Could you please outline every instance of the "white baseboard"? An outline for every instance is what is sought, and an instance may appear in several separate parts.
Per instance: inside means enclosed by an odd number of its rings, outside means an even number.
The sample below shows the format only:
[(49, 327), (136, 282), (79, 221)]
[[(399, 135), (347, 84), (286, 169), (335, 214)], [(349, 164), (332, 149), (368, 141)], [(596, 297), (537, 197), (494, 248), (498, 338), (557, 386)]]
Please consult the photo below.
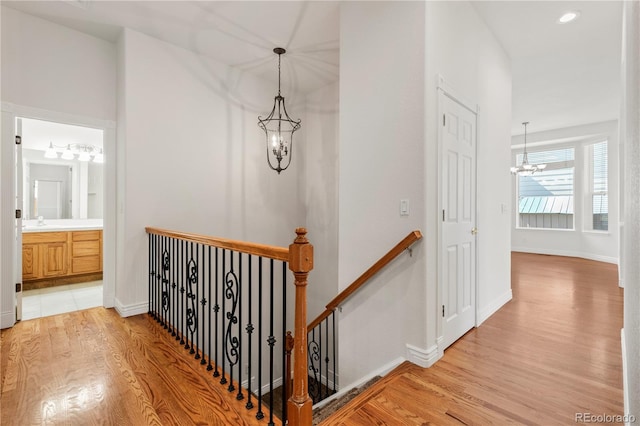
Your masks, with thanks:
[(555, 255), (559, 256), (574, 257), (614, 264), (619, 265), (619, 259), (615, 257), (605, 256), (589, 253), (566, 250), (546, 249), (533, 248), (521, 247), (512, 247), (511, 250), (513, 252), (520, 252), (536, 254)]
[[(280, 377), (275, 379), (274, 378), (273, 387), (274, 390), (283, 384), (283, 380), (282, 377)], [(261, 394), (264, 395), (272, 390), (268, 382), (267, 384), (262, 385), (261, 390)], [(246, 388), (248, 387), (248, 383), (245, 381), (243, 381), (242, 385), (245, 389)], [(257, 394), (258, 391), (256, 387), (251, 391)], [(253, 380), (255, 381), (255, 377)]]
[(118, 313), (121, 317), (127, 317), (142, 314), (148, 313), (149, 307), (148, 302), (143, 302), (135, 304), (129, 305), (125, 305), (120, 302), (116, 297), (115, 300), (115, 308)]
[(625, 423), (628, 426), (630, 425), (629, 417), (629, 390), (627, 376), (627, 357), (625, 336), (624, 327), (621, 331), (621, 343), (622, 359), (623, 381), (623, 392), (624, 410), (623, 412), (626, 420)]
[(477, 322), (476, 326), (480, 326), (483, 322), (496, 312), (504, 305), (512, 299), (512, 290), (510, 289), (504, 293), (500, 296), (493, 300), (489, 305), (482, 308), (478, 310), (477, 317)]
[(383, 377), (407, 359), (399, 357), (361, 378), (345, 386), (342, 386), (340, 390), (329, 398), (324, 399), (313, 406), (314, 410), (323, 406), (336, 399), (341, 397), (353, 389), (362, 385), (376, 376), (380, 376)]
[(15, 312), (11, 311), (6, 311), (8, 312), (3, 312), (0, 317), (0, 328), (4, 329), (7, 328), (13, 327), (15, 324)]
[(425, 350), (409, 344), (407, 344), (407, 360), (423, 368), (427, 368), (433, 365), (440, 357), (437, 344)]

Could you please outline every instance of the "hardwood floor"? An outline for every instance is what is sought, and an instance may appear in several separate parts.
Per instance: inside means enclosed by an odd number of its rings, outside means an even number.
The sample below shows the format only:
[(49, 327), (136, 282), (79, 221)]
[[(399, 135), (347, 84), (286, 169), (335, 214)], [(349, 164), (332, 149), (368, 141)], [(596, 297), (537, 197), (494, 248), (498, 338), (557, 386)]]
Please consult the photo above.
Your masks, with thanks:
[[(445, 351), (444, 357), (427, 370), (406, 362), (322, 424), (327, 425), (517, 424), (538, 425), (575, 424), (576, 413), (622, 415), (622, 380), (620, 338), (623, 292), (617, 285), (617, 269), (615, 265), (571, 258), (514, 253), (512, 257), (513, 299), (478, 328), (471, 331)], [(166, 332), (145, 315), (122, 319), (112, 310), (96, 308), (88, 310), (22, 322), (1, 333), (1, 375), (0, 424), (15, 425), (46, 424), (89, 425), (225, 425), (268, 424), (254, 419), (255, 409), (248, 411), (215, 381), (205, 369), (184, 356), (184, 350), (167, 338)]]
[[(245, 410), (246, 400), (238, 401), (217, 382), (205, 368), (184, 355), (184, 350), (167, 337), (166, 332), (145, 315), (123, 319), (112, 309), (95, 308), (87, 310), (21, 322), (1, 333), (1, 374), (0, 425), (34, 425), (41, 424), (78, 425), (234, 425), (267, 424), (266, 420), (258, 421), (254, 418), (257, 409)], [(268, 411), (263, 409), (267, 418)]]
[(321, 425), (407, 425), (416, 424), (461, 425), (516, 424), (535, 425), (576, 424), (576, 413), (619, 415), (623, 414), (622, 375), (620, 333), (623, 323), (623, 290), (618, 287), (617, 266), (583, 259), (519, 253), (512, 253), (513, 299), (478, 328), (472, 330), (446, 350), (443, 358), (430, 368), (424, 369), (409, 363), (404, 363)]

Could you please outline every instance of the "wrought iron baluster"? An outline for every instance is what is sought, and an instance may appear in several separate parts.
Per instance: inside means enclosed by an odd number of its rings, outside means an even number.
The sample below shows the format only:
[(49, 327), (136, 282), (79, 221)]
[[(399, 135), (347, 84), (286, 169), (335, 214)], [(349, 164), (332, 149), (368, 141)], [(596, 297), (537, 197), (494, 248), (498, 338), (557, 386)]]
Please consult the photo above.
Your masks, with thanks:
[(225, 336), (225, 352), (226, 358), (229, 363), (229, 382), (228, 391), (231, 392), (235, 390), (235, 386), (233, 382), (233, 376), (234, 368), (239, 360), (238, 354), (239, 341), (238, 336), (234, 335), (234, 329), (238, 322), (237, 310), (238, 306), (238, 294), (239, 288), (238, 279), (234, 269), (233, 256), (234, 251), (230, 251), (230, 268), (225, 277), (225, 298), (230, 300), (230, 310), (226, 313), (227, 325)]
[(168, 247), (169, 247), (169, 242), (167, 237), (163, 237), (162, 267), (162, 293), (161, 297), (162, 307), (162, 324), (164, 329), (168, 329), (169, 319), (168, 321), (169, 299), (168, 289), (169, 287), (169, 279), (168, 277), (170, 265), (170, 259)]
[(270, 258), (270, 280), (269, 285), (270, 291), (269, 334), (268, 343), (270, 348), (269, 361), (269, 378), (270, 376), (269, 385), (270, 392), (269, 411), (270, 409), (269, 425), (274, 425), (273, 416), (273, 395), (274, 353), (274, 346), (276, 342), (274, 334), (274, 308), (273, 310), (274, 302), (274, 260)]
[(308, 392), (314, 402), (319, 400), (320, 393), (318, 375), (318, 368), (315, 366), (316, 362), (319, 358), (319, 345), (316, 340), (316, 326), (311, 332), (311, 337), (308, 341), (307, 348), (308, 346), (308, 359), (309, 363), (308, 370), (312, 373), (312, 377), (308, 377)]
[(335, 315), (335, 311), (332, 311), (331, 316), (332, 320), (332, 324), (333, 354), (333, 392), (335, 393), (337, 389), (336, 374), (336, 340)]
[(153, 234), (148, 234), (148, 256), (149, 278), (148, 287), (149, 297), (148, 314), (151, 315), (152, 313), (152, 297), (151, 299), (152, 291), (152, 279), (153, 269), (152, 260), (153, 256), (152, 247), (152, 242)]
[(153, 318), (156, 319), (156, 302), (155, 297), (156, 275), (156, 270), (157, 266), (156, 261), (157, 240), (158, 236), (154, 234), (152, 238), (153, 239), (152, 244), (152, 267), (151, 278), (152, 282), (150, 298), (151, 306), (151, 310)]
[(192, 343), (192, 349), (195, 349), (195, 354), (194, 359), (198, 360), (201, 359), (200, 352), (200, 345), (199, 332), (201, 327), (200, 324), (201, 316), (198, 315), (198, 311), (200, 300), (199, 301), (200, 293), (200, 286), (202, 274), (202, 264), (198, 262), (200, 248), (200, 244), (196, 244), (196, 254), (195, 258), (197, 265), (196, 269), (198, 278), (194, 284), (193, 306), (194, 312), (194, 316), (196, 319), (196, 327), (194, 331), (194, 343)]
[(219, 260), (219, 252), (217, 246), (215, 249), (215, 292), (214, 290), (215, 298), (215, 304), (213, 308), (215, 314), (215, 318), (214, 325), (215, 329), (214, 333), (215, 337), (214, 341), (215, 365), (215, 370), (212, 377), (219, 377), (220, 373), (218, 369), (219, 363), (218, 355), (219, 351), (218, 345), (219, 337), (219, 313), (220, 309), (219, 300)]
[(172, 330), (171, 335), (176, 338), (177, 335), (177, 326), (176, 328), (178, 311), (177, 294), (177, 289), (176, 278), (178, 266), (179, 262), (177, 262), (177, 241), (174, 237), (172, 240), (172, 258), (174, 259), (173, 263), (172, 272), (172, 280), (171, 289), (173, 302), (172, 305)]
[[(221, 296), (222, 302), (222, 313), (221, 317), (222, 321), (222, 329), (221, 327), (222, 341), (221, 353), (222, 365), (221, 372), (222, 376), (220, 382), (223, 385), (227, 383), (225, 366), (226, 364), (226, 348), (227, 344), (226, 339), (225, 325), (226, 321), (226, 298), (224, 294)], [(222, 292), (225, 292), (226, 283), (225, 279), (226, 275), (226, 249), (222, 249), (222, 277), (221, 275), (222, 282)]]
[(325, 365), (325, 398), (330, 395), (329, 380), (329, 362), (330, 360), (328, 355), (329, 345), (329, 327), (328, 329), (329, 324), (328, 317), (323, 321), (325, 326), (325, 338), (324, 353), (325, 359), (324, 357)]
[(319, 352), (318, 355), (318, 381), (319, 395), (321, 401), (323, 399), (322, 378), (322, 323), (317, 327), (318, 329)]
[(181, 259), (180, 266), (181, 264), (180, 285), (180, 304), (181, 308), (180, 323), (180, 344), (183, 345), (185, 344), (185, 325), (186, 327), (185, 314), (186, 310), (185, 309), (186, 302), (185, 291), (185, 284), (186, 278), (185, 276), (187, 273), (185, 269), (185, 249), (186, 243), (183, 239), (181, 242)]
[[(211, 310), (207, 308), (208, 322), (208, 328), (209, 332), (208, 341), (208, 360), (207, 371), (211, 371), (213, 368), (211, 362), (212, 357), (211, 346), (211, 341), (215, 334), (212, 330), (211, 314)], [(212, 300), (212, 254), (211, 245), (208, 248), (208, 296), (210, 303)]]
[(262, 309), (263, 303), (263, 290), (262, 286), (263, 282), (262, 278), (263, 276), (263, 258), (259, 256), (258, 261), (258, 341), (258, 395), (258, 409), (255, 417), (259, 420), (264, 419), (264, 414), (262, 410), (263, 401), (262, 396), (262, 365), (263, 361), (262, 354), (262, 348), (263, 344), (262, 340), (263, 320), (263, 314)]
[(187, 294), (186, 292), (188, 308), (187, 309), (187, 323), (189, 334), (184, 348), (189, 350), (190, 355), (195, 353), (194, 345), (195, 345), (194, 337), (198, 326), (197, 310), (196, 303), (197, 295), (196, 295), (198, 279), (198, 269), (197, 260), (198, 258), (197, 245), (194, 259), (194, 245), (192, 241), (190, 244), (190, 259), (187, 267), (188, 271), (187, 284)]
[(242, 288), (243, 284), (242, 277), (242, 253), (238, 253), (238, 274), (237, 303), (238, 309), (237, 326), (238, 344), (237, 348), (238, 352), (238, 360), (237, 364), (238, 376), (238, 392), (235, 399), (239, 400), (245, 399), (242, 390), (242, 334), (241, 330), (242, 320)]
[(287, 287), (286, 283), (287, 273), (287, 262), (282, 262), (282, 327), (282, 340), (283, 344), (282, 357), (282, 368), (283, 386), (281, 386), (282, 398), (281, 396), (282, 404), (282, 419), (283, 423), (286, 422), (287, 416), (287, 385), (285, 381), (288, 376), (286, 373), (286, 354), (284, 348), (284, 342), (286, 341), (287, 317)]
[(252, 321), (252, 288), (253, 284), (252, 267), (252, 256), (248, 254), (248, 320), (246, 328), (248, 349), (248, 353), (247, 390), (247, 402), (245, 406), (248, 409), (254, 408), (251, 399), (252, 395), (251, 391), (252, 379), (252, 336), (254, 328)]

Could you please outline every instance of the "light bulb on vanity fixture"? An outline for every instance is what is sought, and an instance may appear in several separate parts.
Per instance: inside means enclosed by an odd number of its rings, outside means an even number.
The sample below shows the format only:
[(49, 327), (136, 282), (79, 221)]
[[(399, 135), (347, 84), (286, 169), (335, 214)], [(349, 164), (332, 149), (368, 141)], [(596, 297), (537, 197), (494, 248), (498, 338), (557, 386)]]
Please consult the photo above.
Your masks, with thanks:
[(55, 150), (51, 141), (49, 145), (49, 146), (46, 150), (44, 156), (45, 158), (52, 159), (58, 158), (58, 154)]
[[(44, 157), (50, 159), (55, 159), (59, 158), (65, 160), (73, 160), (77, 159), (78, 161), (87, 162), (91, 161), (95, 163), (104, 163), (104, 157), (102, 148), (89, 144), (82, 144), (74, 143), (58, 146), (50, 142), (48, 147), (44, 153)], [(59, 152), (62, 152), (62, 156), (58, 157)]]
[(62, 159), (69, 160), (73, 160), (74, 158), (74, 156), (71, 150), (71, 147), (69, 143), (61, 156)]
[(78, 158), (79, 161), (87, 162), (91, 160), (91, 157), (88, 151), (86, 146), (83, 146), (80, 151)]

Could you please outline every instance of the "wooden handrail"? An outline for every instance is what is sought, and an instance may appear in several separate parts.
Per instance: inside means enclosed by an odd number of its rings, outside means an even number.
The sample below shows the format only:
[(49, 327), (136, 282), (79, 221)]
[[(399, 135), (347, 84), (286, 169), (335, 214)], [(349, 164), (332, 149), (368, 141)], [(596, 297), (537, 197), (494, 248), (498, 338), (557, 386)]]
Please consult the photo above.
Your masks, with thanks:
[(184, 232), (174, 231), (151, 227), (146, 227), (146, 233), (164, 236), (221, 248), (277, 260), (285, 261), (289, 261), (289, 249), (282, 247), (272, 246), (249, 242), (238, 241), (203, 235)]
[(373, 276), (388, 264), (396, 257), (415, 242), (422, 238), (422, 234), (418, 229), (409, 234), (359, 277), (354, 282), (341, 292), (332, 300), (326, 305), (326, 309), (314, 320), (307, 326), (307, 330), (311, 330), (321, 323), (325, 319), (341, 304), (353, 294)]

